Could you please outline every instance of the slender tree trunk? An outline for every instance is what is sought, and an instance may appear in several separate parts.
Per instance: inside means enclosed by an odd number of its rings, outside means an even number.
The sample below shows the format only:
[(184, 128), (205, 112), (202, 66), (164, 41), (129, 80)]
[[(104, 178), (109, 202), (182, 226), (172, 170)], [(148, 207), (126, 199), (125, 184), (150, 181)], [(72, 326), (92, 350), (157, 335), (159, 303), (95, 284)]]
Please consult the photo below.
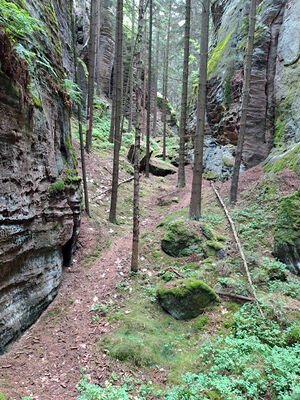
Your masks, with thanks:
[(153, 121), (153, 136), (155, 137), (157, 134), (157, 102), (158, 82), (158, 74), (159, 54), (160, 34), (160, 27), (158, 24), (157, 28), (156, 37), (156, 51), (155, 72), (155, 76), (154, 83), (155, 81), (154, 96), (154, 102)]
[(115, 115), (116, 101), (115, 78), (115, 73), (112, 75), (114, 76), (113, 78), (112, 101), (111, 116), (110, 129), (109, 142), (112, 143), (114, 142), (115, 123)]
[(150, 143), (150, 127), (151, 105), (151, 100), (152, 78), (152, 29), (153, 11), (153, 7), (152, 0), (150, 0), (150, 5), (149, 28), (149, 39), (148, 62), (148, 87), (147, 110), (147, 119), (146, 142), (146, 162), (145, 171), (146, 177), (149, 177), (149, 165)]
[(164, 74), (163, 103), (163, 160), (167, 159), (166, 158), (166, 133), (167, 127), (166, 108), (168, 92), (168, 82), (169, 56), (170, 34), (171, 16), (171, 12), (172, 0), (170, 0), (169, 7), (168, 25), (167, 34), (167, 40), (165, 53)]
[(184, 51), (183, 74), (182, 92), (181, 103), (181, 112), (179, 133), (180, 137), (179, 160), (178, 176), (178, 180), (177, 187), (185, 187), (185, 169), (184, 165), (185, 161), (185, 134), (186, 126), (187, 110), (188, 88), (189, 55), (190, 28), (191, 1), (192, 0), (186, 0), (186, 7), (185, 28)]
[(142, 118), (142, 130), (143, 136), (146, 135), (146, 91), (147, 83), (146, 85), (147, 69), (147, 25), (146, 14), (145, 12), (144, 27), (144, 71), (143, 90), (143, 99)]
[[(78, 119), (79, 133), (80, 141), (81, 161), (82, 171), (82, 175), (84, 194), (85, 206), (85, 210), (88, 216), (90, 216), (89, 205), (88, 190), (87, 186), (86, 171), (85, 160), (84, 143), (82, 125), (82, 113), (81, 104), (82, 103), (78, 102), (77, 107)], [(75, 82), (78, 86), (79, 81), (78, 76), (78, 65), (77, 46), (75, 26), (74, 13), (73, 7), (71, 16), (72, 20), (72, 25), (73, 47), (74, 66), (75, 74)]]
[(113, 165), (112, 188), (111, 203), (110, 208), (109, 221), (113, 223), (117, 223), (116, 216), (117, 199), (118, 191), (119, 169), (119, 155), (121, 143), (121, 132), (120, 128), (121, 124), (122, 108), (122, 103), (123, 95), (122, 97), (123, 87), (122, 77), (123, 51), (123, 0), (117, 0), (116, 34), (116, 60), (115, 65), (116, 71), (115, 78), (116, 76), (115, 85), (115, 112), (114, 135), (114, 158)]
[(209, 14), (210, 0), (203, 0), (202, 3), (201, 32), (200, 53), (199, 76), (197, 111), (197, 120), (196, 133), (194, 143), (194, 165), (190, 206), (189, 215), (191, 219), (198, 220), (201, 216), (201, 205), (202, 185), (203, 163), (204, 130), (205, 126), (205, 115), (206, 95), (207, 73), (208, 46), (209, 26)]
[(135, 150), (134, 154), (135, 158), (134, 163), (134, 186), (133, 209), (133, 237), (132, 248), (131, 271), (136, 272), (138, 271), (139, 259), (139, 234), (140, 230), (139, 225), (139, 178), (140, 156), (140, 146), (141, 124), (141, 99), (142, 95), (141, 90), (142, 81), (141, 83), (142, 65), (141, 57), (143, 20), (143, 10), (144, 0), (139, 0), (138, 34), (137, 41), (137, 48), (135, 56), (135, 65), (136, 77), (135, 82), (136, 104), (136, 118), (135, 141)]
[(128, 126), (128, 132), (131, 132), (132, 128), (133, 118), (133, 74), (132, 61), (134, 56), (135, 40), (135, 0), (132, 0), (132, 19), (131, 24), (132, 22), (131, 39), (131, 53), (130, 74), (130, 87), (129, 94), (130, 112)]
[(92, 130), (93, 126), (94, 96), (95, 74), (96, 52), (97, 36), (98, 14), (98, 0), (91, 0), (90, 28), (89, 59), (89, 68), (88, 91), (88, 98), (87, 119), (86, 142), (86, 149), (89, 154), (92, 147)]
[(97, 28), (97, 34), (96, 53), (96, 64), (95, 79), (97, 87), (96, 94), (97, 92), (97, 96), (101, 96), (101, 90), (100, 65), (100, 40), (101, 20), (101, 5), (100, 0), (98, 0), (98, 9)]
[(256, 0), (251, 0), (249, 19), (248, 46), (246, 57), (245, 70), (243, 90), (242, 103), (242, 111), (240, 125), (240, 129), (237, 146), (236, 152), (234, 169), (231, 186), (230, 193), (230, 203), (235, 205), (237, 198), (238, 184), (239, 176), (239, 172), (241, 164), (244, 140), (246, 128), (247, 115), (249, 100), (250, 87), (251, 73), (253, 53), (254, 39), (255, 26), (256, 14)]

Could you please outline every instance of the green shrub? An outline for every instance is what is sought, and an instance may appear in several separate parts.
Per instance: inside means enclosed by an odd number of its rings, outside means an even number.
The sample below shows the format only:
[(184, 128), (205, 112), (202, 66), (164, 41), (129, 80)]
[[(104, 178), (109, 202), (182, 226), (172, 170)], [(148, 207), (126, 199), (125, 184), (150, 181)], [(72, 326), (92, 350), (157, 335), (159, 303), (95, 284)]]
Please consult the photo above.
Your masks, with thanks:
[(54, 195), (64, 191), (65, 189), (65, 185), (63, 180), (58, 180), (52, 184), (51, 185), (49, 191), (50, 195)]

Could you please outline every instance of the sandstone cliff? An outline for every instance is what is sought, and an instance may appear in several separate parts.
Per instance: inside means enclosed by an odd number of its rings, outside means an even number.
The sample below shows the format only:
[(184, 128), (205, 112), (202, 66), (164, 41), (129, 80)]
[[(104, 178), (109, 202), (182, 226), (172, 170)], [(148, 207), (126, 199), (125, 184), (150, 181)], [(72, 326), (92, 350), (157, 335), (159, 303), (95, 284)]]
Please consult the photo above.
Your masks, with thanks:
[[(275, 169), (279, 170), (290, 164), (296, 172), (300, 173), (299, 144), (300, 136), (299, 123), (299, 88), (300, 68), (299, 64), (300, 48), (300, 26), (299, 22), (300, 4), (298, 0), (257, 0), (257, 16), (249, 106), (243, 157), (244, 167), (249, 168), (265, 160), (271, 151), (266, 168), (273, 169), (272, 165), (277, 162)], [(247, 38), (249, 1), (239, 0), (215, 0), (212, 5), (213, 19), (214, 26), (212, 36), (208, 66), (208, 97), (206, 138), (206, 168), (218, 176), (229, 177), (230, 173), (227, 167), (233, 163), (234, 147), (237, 141), (241, 108), (241, 97), (243, 82), (243, 65)], [(195, 112), (192, 112), (189, 127), (190, 132), (195, 129)]]
[[(4, 32), (0, 35), (0, 147), (0, 338), (0, 352), (35, 320), (56, 295), (61, 279), (63, 265), (69, 265), (75, 247), (79, 228), (81, 196), (80, 179), (76, 175), (76, 164), (70, 140), (69, 111), (70, 104), (63, 88), (64, 72), (72, 69), (72, 59), (68, 50), (71, 45), (70, 18), (71, 1), (59, 2), (48, 0), (26, 0), (26, 6), (30, 15), (41, 21), (42, 31), (33, 33), (30, 38), (22, 40), (22, 46), (36, 54), (29, 63), (20, 60), (14, 53)], [(13, 72), (19, 69), (28, 79), (23, 81)]]

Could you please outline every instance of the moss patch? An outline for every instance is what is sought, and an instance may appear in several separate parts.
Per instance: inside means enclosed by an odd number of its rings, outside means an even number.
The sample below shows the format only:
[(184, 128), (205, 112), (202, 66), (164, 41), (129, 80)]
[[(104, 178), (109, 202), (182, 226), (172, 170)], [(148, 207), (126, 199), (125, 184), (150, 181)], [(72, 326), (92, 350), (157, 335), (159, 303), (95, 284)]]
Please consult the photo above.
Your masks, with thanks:
[(292, 272), (299, 273), (299, 269), (298, 265), (300, 261), (300, 189), (293, 194), (282, 199), (279, 207), (274, 237), (274, 254), (283, 262), (287, 264)]
[(191, 278), (183, 280), (177, 281), (166, 286), (158, 288), (157, 293), (159, 302), (164, 309), (176, 319), (191, 319), (196, 317), (203, 312), (206, 307), (216, 300), (217, 296), (211, 288), (200, 280)]
[(220, 58), (222, 55), (229, 40), (231, 36), (230, 32), (226, 37), (224, 41), (219, 42), (210, 55), (208, 60), (207, 71), (208, 78), (210, 78), (217, 66)]

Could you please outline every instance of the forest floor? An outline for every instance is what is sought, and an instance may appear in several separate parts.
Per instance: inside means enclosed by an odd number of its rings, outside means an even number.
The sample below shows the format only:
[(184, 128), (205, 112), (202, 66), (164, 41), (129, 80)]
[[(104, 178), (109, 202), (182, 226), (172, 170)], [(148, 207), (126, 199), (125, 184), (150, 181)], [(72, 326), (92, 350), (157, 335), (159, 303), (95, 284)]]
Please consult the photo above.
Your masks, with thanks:
[[(100, 346), (104, 337), (110, 337), (115, 326), (115, 320), (107, 317), (107, 305), (113, 304), (123, 316), (130, 313), (127, 307), (128, 296), (136, 294), (130, 283), (135, 279), (130, 276), (130, 265), (132, 238), (132, 182), (120, 185), (118, 213), (120, 225), (112, 225), (107, 221), (110, 196), (109, 188), (111, 181), (112, 159), (108, 157), (99, 157), (96, 151), (87, 158), (87, 168), (89, 172), (89, 186), (91, 190), (91, 203), (92, 219), (83, 215), (78, 247), (72, 266), (64, 269), (61, 288), (56, 298), (39, 319), (17, 342), (13, 344), (5, 355), (0, 357), (0, 392), (10, 400), (19, 400), (26, 396), (33, 400), (67, 400), (76, 399), (79, 394), (76, 387), (81, 378), (81, 372), (83, 368), (98, 384), (102, 384), (113, 376), (116, 382), (120, 376), (128, 375), (146, 382), (150, 380), (158, 385), (165, 385), (168, 380), (166, 369), (156, 367), (146, 368), (141, 365), (137, 368), (110, 357), (104, 345)], [(192, 175), (191, 167), (186, 167), (187, 186), (183, 189), (176, 188), (177, 174), (162, 177), (141, 178), (141, 238), (146, 238), (148, 233), (152, 234), (161, 220), (169, 214), (188, 207), (190, 198)], [(251, 182), (256, 184), (264, 174), (263, 169), (259, 166), (241, 175), (240, 192), (248, 188)], [(286, 183), (281, 187), (285, 195), (293, 192), (300, 187), (300, 183), (295, 174), (287, 170), (282, 175), (282, 180)], [(147, 267), (147, 257), (151, 251), (146, 242), (142, 241), (140, 262), (141, 274), (150, 277), (155, 273)], [(204, 181), (204, 198), (215, 207), (219, 206), (208, 181)], [(221, 324), (212, 311), (210, 317), (212, 321), (211, 333)], [(225, 199), (229, 188), (227, 183), (218, 185)], [(124, 160), (125, 166), (121, 171), (120, 182), (129, 177)], [(290, 298), (290, 304), (300, 306), (296, 300)], [(144, 285), (135, 280), (132, 285)], [(222, 308), (222, 313), (227, 314), (226, 308)], [(118, 290), (123, 286), (127, 291)], [(165, 259), (166, 267), (169, 261)], [(227, 236), (231, 234), (228, 229)]]

